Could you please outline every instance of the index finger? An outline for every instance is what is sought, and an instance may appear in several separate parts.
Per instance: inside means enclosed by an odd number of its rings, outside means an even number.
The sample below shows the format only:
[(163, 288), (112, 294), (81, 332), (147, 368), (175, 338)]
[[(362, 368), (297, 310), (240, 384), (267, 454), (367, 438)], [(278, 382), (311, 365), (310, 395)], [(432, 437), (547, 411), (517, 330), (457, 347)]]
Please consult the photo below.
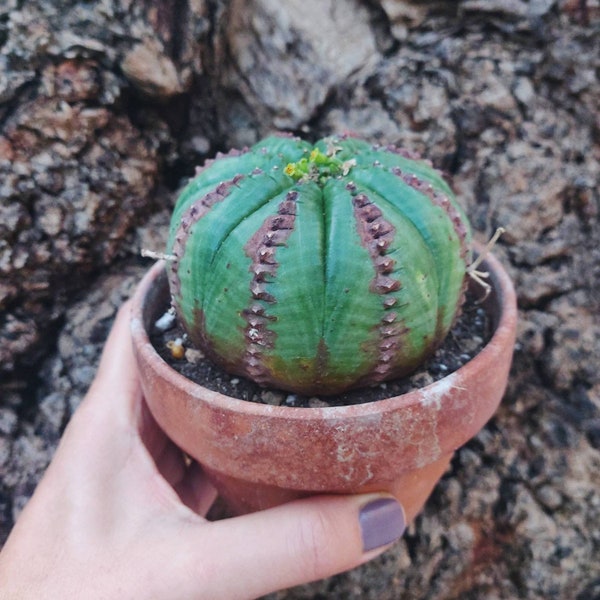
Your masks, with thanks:
[(104, 410), (109, 411), (124, 418), (129, 422), (137, 414), (141, 397), (141, 390), (137, 366), (133, 352), (129, 323), (131, 315), (131, 301), (126, 301), (118, 311), (113, 325), (104, 347), (97, 372), (86, 398), (86, 402), (90, 404), (101, 402)]

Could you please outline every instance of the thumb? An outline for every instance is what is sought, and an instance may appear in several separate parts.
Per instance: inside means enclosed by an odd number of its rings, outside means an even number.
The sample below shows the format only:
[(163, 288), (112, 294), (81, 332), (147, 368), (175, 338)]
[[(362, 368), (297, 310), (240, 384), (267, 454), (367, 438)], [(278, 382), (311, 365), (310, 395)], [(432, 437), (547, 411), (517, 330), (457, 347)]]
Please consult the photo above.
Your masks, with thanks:
[(379, 554), (403, 534), (406, 523), (403, 509), (392, 496), (369, 494), (353, 496), (319, 496), (296, 501), (274, 508), (244, 516), (200, 525), (185, 542), (188, 546), (186, 553), (195, 564), (187, 564), (183, 573), (176, 574), (180, 585), (187, 578), (189, 597), (229, 599), (255, 598), (271, 592), (330, 576), (357, 566)]

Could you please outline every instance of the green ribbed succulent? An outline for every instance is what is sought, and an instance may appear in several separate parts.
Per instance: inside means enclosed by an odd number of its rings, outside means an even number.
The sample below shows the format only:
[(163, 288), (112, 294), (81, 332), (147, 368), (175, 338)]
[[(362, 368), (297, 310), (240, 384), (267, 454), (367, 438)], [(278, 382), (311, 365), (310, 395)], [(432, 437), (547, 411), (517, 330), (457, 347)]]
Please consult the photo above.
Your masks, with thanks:
[(395, 147), (379, 147), (351, 137), (327, 138), (313, 145), (294, 137), (270, 137), (248, 149), (219, 156), (202, 167), (181, 194), (172, 216), (168, 253), (173, 256), (167, 268), (172, 299), (180, 320), (191, 340), (216, 362), (231, 373), (248, 377), (259, 384), (303, 394), (331, 394), (409, 374), (439, 346), (453, 324), (463, 302), (467, 267), (470, 262), (470, 227), (447, 184), (431, 164)]

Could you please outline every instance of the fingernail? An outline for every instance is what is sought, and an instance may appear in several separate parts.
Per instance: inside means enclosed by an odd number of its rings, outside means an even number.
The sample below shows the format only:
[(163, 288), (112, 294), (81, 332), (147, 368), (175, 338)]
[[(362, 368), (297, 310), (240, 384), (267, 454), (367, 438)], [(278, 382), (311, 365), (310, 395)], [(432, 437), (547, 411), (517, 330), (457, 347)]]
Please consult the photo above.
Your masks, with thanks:
[(406, 524), (404, 512), (400, 504), (394, 498), (378, 498), (368, 503), (361, 508), (359, 514), (359, 521), (361, 529), (363, 544), (363, 551), (366, 552), (391, 543), (401, 537), (405, 530)]

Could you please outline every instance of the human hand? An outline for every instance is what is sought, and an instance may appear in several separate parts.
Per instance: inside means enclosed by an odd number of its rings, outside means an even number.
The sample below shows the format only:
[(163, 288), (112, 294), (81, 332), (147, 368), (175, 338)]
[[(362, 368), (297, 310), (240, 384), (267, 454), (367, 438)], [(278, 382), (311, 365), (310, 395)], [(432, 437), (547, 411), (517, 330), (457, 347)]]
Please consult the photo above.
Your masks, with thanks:
[(249, 515), (209, 523), (204, 517), (217, 495), (196, 462), (189, 463), (179, 449), (166, 438), (153, 419), (143, 399), (128, 331), (129, 304), (121, 308), (104, 350), (97, 376), (87, 395), (68, 426), (54, 458), (38, 488), (18, 520), (0, 556), (0, 587), (3, 599), (94, 599), (98, 598), (175, 599), (231, 599), (254, 598), (276, 590), (323, 578), (356, 566), (376, 556), (403, 533), (405, 521), (401, 507), (387, 495), (317, 496)]

